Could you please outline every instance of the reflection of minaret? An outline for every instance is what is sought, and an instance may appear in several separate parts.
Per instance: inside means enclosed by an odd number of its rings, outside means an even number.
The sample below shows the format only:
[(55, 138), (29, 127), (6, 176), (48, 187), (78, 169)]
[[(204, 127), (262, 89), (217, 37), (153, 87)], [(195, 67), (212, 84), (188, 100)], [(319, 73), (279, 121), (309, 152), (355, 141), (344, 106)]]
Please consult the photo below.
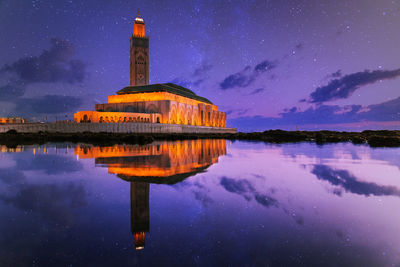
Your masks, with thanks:
[(149, 232), (150, 215), (149, 214), (149, 188), (150, 184), (145, 182), (131, 182), (131, 231), (134, 236), (135, 248), (138, 249), (143, 249), (145, 244), (145, 236), (146, 232)]

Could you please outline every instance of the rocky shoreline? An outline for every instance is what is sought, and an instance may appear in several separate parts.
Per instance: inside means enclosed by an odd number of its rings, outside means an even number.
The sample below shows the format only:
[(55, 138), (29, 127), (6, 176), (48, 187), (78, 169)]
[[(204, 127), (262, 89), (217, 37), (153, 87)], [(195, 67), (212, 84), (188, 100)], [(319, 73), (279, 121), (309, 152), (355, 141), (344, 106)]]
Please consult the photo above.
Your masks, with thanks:
[(262, 132), (221, 134), (132, 134), (110, 133), (93, 133), (89, 132), (79, 133), (51, 133), (47, 132), (31, 133), (19, 133), (14, 130), (10, 130), (9, 132), (0, 134), (0, 144), (5, 145), (10, 147), (19, 145), (42, 144), (52, 142), (90, 143), (96, 145), (131, 144), (144, 144), (153, 142), (155, 140), (176, 140), (199, 139), (219, 139), (260, 141), (274, 143), (313, 142), (321, 145), (327, 143), (350, 142), (357, 144), (367, 144), (372, 147), (400, 147), (400, 131), (381, 130), (377, 131), (368, 130), (361, 132), (312, 131), (294, 131), (270, 130)]

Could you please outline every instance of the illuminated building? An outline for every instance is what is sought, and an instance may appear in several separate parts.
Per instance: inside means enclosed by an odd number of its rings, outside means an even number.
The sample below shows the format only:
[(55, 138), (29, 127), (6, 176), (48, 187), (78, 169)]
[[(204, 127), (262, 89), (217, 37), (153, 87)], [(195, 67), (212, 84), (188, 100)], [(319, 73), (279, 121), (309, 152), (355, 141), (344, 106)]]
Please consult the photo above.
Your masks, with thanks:
[(74, 114), (74, 121), (80, 123), (128, 123), (132, 122), (178, 124), (200, 126), (226, 127), (226, 113), (219, 111), (217, 106), (207, 99), (197, 95), (192, 91), (186, 88), (171, 83), (157, 84), (149, 84), (149, 39), (145, 34), (145, 24), (139, 13), (134, 22), (134, 29), (130, 39), (130, 86), (124, 88), (120, 90), (114, 95), (108, 96), (108, 103), (95, 105), (95, 111), (80, 111)]
[(150, 230), (150, 222), (149, 203), (150, 183), (167, 184), (174, 184), (205, 170), (210, 166), (218, 161), (218, 157), (226, 154), (226, 140), (188, 140), (172, 142), (167, 141), (163, 142), (156, 142), (146, 145), (118, 145), (106, 147), (101, 147), (89, 145), (79, 145), (75, 147), (75, 154), (80, 158), (95, 158), (95, 164), (107, 167), (109, 173), (115, 174), (122, 179), (130, 182), (131, 206), (131, 226), (136, 249), (144, 249), (146, 235)]
[(13, 118), (4, 117), (0, 117), (0, 124), (16, 124), (25, 123), (25, 119), (17, 117)]

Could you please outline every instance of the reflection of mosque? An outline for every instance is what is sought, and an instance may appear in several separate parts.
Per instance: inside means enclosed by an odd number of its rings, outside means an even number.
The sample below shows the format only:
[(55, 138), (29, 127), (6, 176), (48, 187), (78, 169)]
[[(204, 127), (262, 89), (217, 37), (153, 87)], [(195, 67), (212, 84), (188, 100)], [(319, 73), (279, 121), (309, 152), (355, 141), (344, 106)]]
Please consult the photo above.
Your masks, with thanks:
[(150, 183), (171, 184), (177, 183), (191, 176), (203, 171), (211, 165), (218, 162), (218, 157), (226, 154), (226, 140), (184, 140), (186, 141), (168, 142), (156, 142), (146, 145), (118, 145), (107, 147), (101, 147), (84, 145), (80, 145), (75, 148), (75, 154), (81, 158), (95, 158), (96, 164), (108, 167), (108, 172), (116, 175), (122, 179), (131, 182), (130, 195), (131, 193), (131, 226), (134, 237), (136, 249), (144, 249), (145, 237), (150, 228), (149, 199)]

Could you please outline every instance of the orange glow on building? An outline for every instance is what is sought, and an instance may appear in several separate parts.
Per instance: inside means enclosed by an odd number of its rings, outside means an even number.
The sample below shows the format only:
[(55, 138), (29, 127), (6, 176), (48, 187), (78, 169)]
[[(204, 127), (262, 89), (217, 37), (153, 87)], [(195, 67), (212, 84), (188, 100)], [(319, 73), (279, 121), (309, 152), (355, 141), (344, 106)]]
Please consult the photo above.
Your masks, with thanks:
[(145, 26), (144, 21), (140, 16), (140, 12), (138, 12), (138, 17), (135, 19), (134, 24), (134, 28), (133, 33), (134, 31), (134, 36), (143, 37), (145, 36)]
[(226, 127), (226, 113), (219, 111), (217, 106), (213, 104), (207, 99), (197, 95), (192, 91), (186, 88), (171, 83), (161, 84), (149, 84), (149, 39), (145, 34), (145, 24), (139, 13), (134, 22), (134, 29), (130, 41), (130, 86), (118, 91), (117, 94), (108, 96), (108, 103), (95, 105), (95, 111), (80, 111), (74, 114), (74, 121), (80, 123), (134, 123), (141, 122), (190, 125), (197, 126)]
[(17, 117), (13, 118), (4, 117), (0, 117), (0, 124), (12, 124), (25, 123), (25, 119)]

